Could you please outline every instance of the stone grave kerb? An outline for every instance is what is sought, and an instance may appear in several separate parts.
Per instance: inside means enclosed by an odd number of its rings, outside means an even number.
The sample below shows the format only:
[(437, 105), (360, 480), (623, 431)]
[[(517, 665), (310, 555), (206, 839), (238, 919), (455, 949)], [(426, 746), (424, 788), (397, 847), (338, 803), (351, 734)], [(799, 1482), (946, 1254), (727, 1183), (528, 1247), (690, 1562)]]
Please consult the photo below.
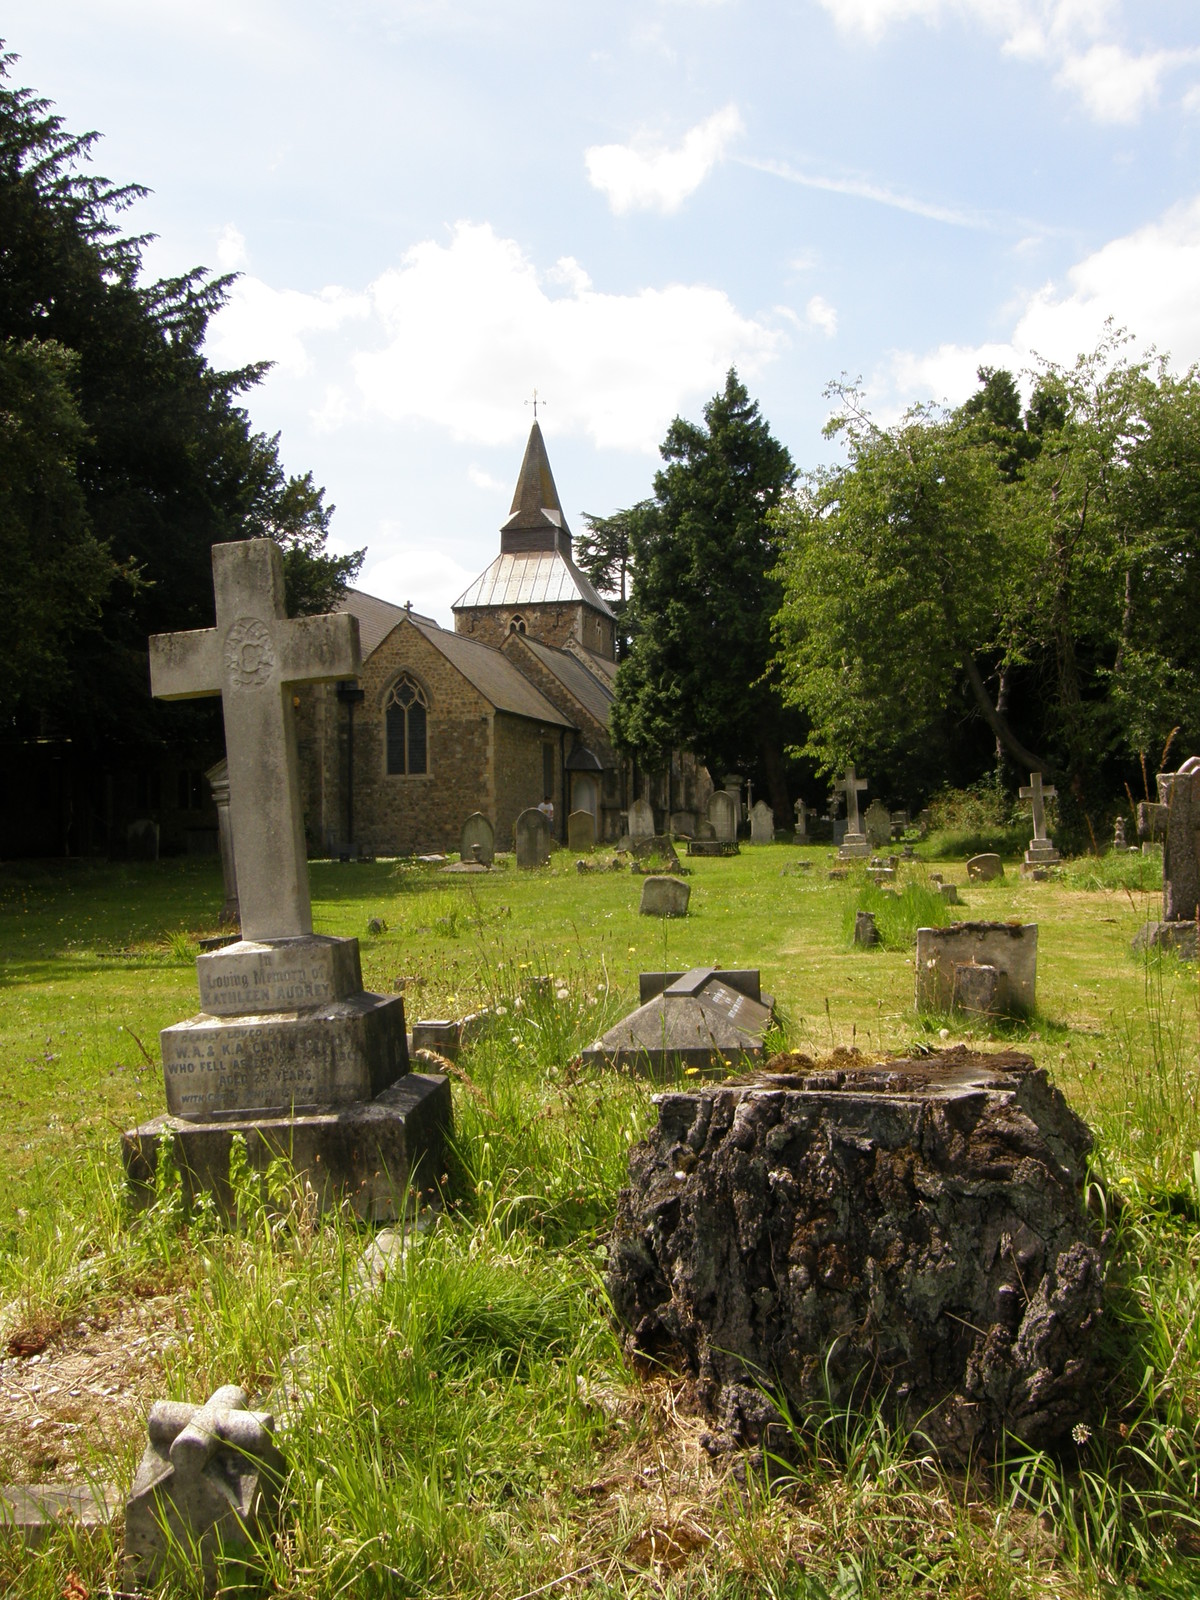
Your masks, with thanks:
[(230, 811), (242, 933), (246, 940), (277, 940), (311, 935), (312, 919), (291, 694), (295, 685), (356, 677), (362, 669), (357, 619), (343, 613), (291, 619), (286, 614), (281, 553), (272, 539), (218, 543), (211, 548), (217, 621), (215, 628), (153, 636), (150, 641), (151, 689), (155, 697), (169, 700), (221, 696), (229, 770)]

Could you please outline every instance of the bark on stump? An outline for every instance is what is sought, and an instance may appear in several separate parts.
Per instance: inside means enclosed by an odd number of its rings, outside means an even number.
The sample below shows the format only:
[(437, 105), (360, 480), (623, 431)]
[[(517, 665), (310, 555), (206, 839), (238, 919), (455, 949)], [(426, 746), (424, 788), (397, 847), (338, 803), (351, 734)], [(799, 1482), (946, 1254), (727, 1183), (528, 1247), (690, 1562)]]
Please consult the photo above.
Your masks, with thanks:
[(875, 1064), (842, 1050), (820, 1067), (803, 1057), (777, 1058), (788, 1070), (659, 1097), (659, 1126), (630, 1153), (630, 1187), (621, 1194), (610, 1257), (609, 1289), (632, 1350), (658, 1357), (673, 1350), (696, 1377), (701, 1401), (719, 1422), (712, 1446), (761, 1443), (787, 1447), (780, 1412), (763, 1391), (781, 1398), (796, 1421), (830, 1403), (864, 1408), (877, 1399), (899, 1421), (918, 1428), (948, 1461), (995, 1452), (1006, 1432), (1031, 1446), (1050, 1446), (1089, 1414), (1102, 1286), (1101, 1244), (1085, 1215), (1082, 1190), (1091, 1133), (1029, 1057), (1012, 1051), (983, 1056), (960, 1047), (924, 1058)]

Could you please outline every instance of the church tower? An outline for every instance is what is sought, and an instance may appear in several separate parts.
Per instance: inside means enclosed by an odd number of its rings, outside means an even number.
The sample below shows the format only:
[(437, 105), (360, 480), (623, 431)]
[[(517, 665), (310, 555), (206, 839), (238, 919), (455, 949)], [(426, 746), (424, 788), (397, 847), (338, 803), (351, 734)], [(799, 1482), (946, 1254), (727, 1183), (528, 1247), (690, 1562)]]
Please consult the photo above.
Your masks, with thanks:
[(533, 422), (509, 516), (500, 529), (500, 554), (452, 606), (456, 631), (498, 648), (510, 634), (522, 635), (561, 649), (571, 640), (602, 660), (615, 661), (615, 619), (609, 607), (573, 561), (572, 537), (564, 516), (539, 424)]

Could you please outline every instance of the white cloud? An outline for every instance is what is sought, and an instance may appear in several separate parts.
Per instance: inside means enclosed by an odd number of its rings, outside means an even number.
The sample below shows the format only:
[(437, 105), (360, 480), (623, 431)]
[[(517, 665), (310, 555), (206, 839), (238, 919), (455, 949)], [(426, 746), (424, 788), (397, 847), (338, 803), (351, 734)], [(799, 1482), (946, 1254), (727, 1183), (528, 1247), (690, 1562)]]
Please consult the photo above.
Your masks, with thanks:
[(567, 292), (549, 296), (537, 271), (515, 241), (500, 238), (489, 225), (458, 224), (448, 245), (425, 241), (408, 251), (400, 266), (384, 273), (368, 290), (381, 336), (375, 347), (359, 350), (352, 363), (364, 406), (393, 421), (428, 420), (460, 437), (493, 446), (522, 437), (528, 421), (519, 401), (535, 384), (550, 400), (546, 431), (587, 436), (601, 447), (654, 451), (670, 419), (698, 396), (712, 392), (731, 364), (753, 378), (783, 345), (779, 332), (741, 315), (722, 290), (700, 285), (674, 284), (618, 296), (595, 290), (581, 268)]
[[(258, 278), (246, 274), (232, 286), (227, 304), (209, 326), (207, 353), (216, 366), (234, 368), (256, 361), (272, 361), (285, 376), (306, 377), (313, 371), (313, 359), (305, 339), (314, 334), (335, 332), (348, 322), (368, 317), (371, 307), (368, 297), (330, 286), (315, 294), (275, 289)], [(236, 234), (244, 255), (244, 241), (236, 229), (226, 228), (222, 241)]]
[(833, 337), (837, 330), (837, 313), (835, 308), (820, 295), (814, 295), (807, 303), (806, 314), (809, 325), (821, 331), (827, 337)]
[(467, 470), (467, 479), (472, 486), (493, 494), (505, 494), (511, 487), (492, 474), (472, 463)]
[[(425, 547), (401, 551), (372, 562), (369, 555), (357, 584), (368, 592), (399, 605), (411, 604), (415, 611), (432, 617), (444, 626), (452, 626), (450, 606), (478, 575), (476, 570), (466, 568), (449, 555)], [(382, 523), (367, 549), (392, 549), (405, 531), (392, 523)]]
[(216, 257), (219, 271), (225, 273), (238, 270), (244, 266), (247, 260), (246, 243), (244, 235), (233, 223), (226, 225), (219, 236), (216, 248)]
[(1034, 364), (1038, 355), (1070, 366), (1077, 355), (1095, 347), (1109, 318), (1135, 336), (1135, 347), (1143, 352), (1151, 346), (1171, 355), (1175, 367), (1184, 368), (1200, 360), (1200, 300), (1194, 289), (1200, 278), (1200, 197), (1171, 209), (1160, 220), (1107, 244), (1069, 270), (1067, 286), (1046, 284), (1024, 301), (1009, 339), (975, 346), (944, 345), (924, 354), (897, 352), (872, 385), (891, 408), (908, 400), (932, 398), (958, 403), (973, 390), (979, 365), (1003, 366), (1015, 370)]
[(935, 27), (944, 20), (969, 21), (1000, 37), (1004, 52), (1028, 60), (1040, 60), (1056, 68), (1054, 83), (1078, 96), (1089, 115), (1101, 122), (1132, 123), (1157, 102), (1165, 74), (1197, 58), (1197, 50), (1151, 50), (1135, 55), (1118, 41), (1120, 10), (1118, 0), (819, 0), (842, 32), (857, 34), (876, 44), (893, 25), (916, 21)]
[(591, 146), (584, 154), (590, 184), (605, 195), (613, 212), (620, 215), (633, 210), (656, 210), (666, 213), (675, 212), (700, 185), (725, 154), (730, 144), (745, 130), (736, 105), (729, 104), (687, 132), (678, 147), (670, 148), (639, 141), (632, 145)]

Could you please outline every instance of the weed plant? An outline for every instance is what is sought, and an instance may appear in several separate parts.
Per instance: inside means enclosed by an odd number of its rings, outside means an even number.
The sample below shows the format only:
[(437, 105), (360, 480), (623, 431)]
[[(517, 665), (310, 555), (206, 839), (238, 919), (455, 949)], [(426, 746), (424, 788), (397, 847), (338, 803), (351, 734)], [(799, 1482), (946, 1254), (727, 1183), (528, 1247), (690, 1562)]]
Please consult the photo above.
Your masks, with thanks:
[(910, 878), (898, 892), (889, 892), (865, 876), (860, 879), (857, 873), (845, 896), (842, 912), (843, 934), (847, 945), (853, 946), (856, 914), (861, 911), (873, 913), (880, 944), (885, 950), (899, 951), (913, 949), (918, 928), (944, 926), (950, 919), (949, 908), (938, 890), (923, 876)]
[(1075, 858), (1065, 863), (1059, 870), (1065, 882), (1074, 888), (1086, 891), (1120, 891), (1150, 893), (1162, 889), (1162, 855), (1158, 850), (1148, 855), (1130, 851), (1119, 854), (1112, 850), (1100, 855), (1091, 854)]

